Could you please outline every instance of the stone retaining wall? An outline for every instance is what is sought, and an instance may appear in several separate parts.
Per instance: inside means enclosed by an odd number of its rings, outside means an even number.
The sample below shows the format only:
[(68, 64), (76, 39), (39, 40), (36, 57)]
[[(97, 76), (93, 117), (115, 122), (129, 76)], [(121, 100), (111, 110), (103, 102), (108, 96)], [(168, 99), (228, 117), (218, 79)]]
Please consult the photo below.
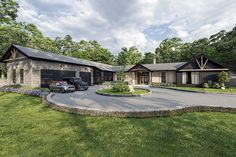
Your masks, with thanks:
[(47, 97), (43, 97), (43, 103), (47, 106), (56, 110), (70, 113), (82, 115), (91, 116), (97, 116), (116, 117), (131, 117), (136, 118), (153, 117), (157, 117), (170, 116), (179, 115), (190, 112), (221, 112), (236, 113), (236, 108), (225, 107), (205, 106), (194, 106), (186, 107), (178, 109), (168, 110), (151, 111), (135, 112), (120, 112), (122, 111), (116, 112), (109, 112), (92, 110), (88, 110), (76, 108), (72, 108), (64, 106), (61, 106), (48, 101), (47, 98), (49, 96), (54, 96), (52, 95), (48, 95)]

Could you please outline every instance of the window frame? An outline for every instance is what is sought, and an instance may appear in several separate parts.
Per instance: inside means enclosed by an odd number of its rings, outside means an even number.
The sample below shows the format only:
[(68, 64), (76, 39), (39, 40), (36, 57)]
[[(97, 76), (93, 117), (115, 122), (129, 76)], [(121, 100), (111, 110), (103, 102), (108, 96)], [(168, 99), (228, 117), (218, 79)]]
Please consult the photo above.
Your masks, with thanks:
[[(161, 72), (161, 83), (166, 83), (166, 72)], [(164, 74), (164, 75), (163, 76), (163, 74)], [(164, 78), (164, 79), (163, 80), (163, 78)]]
[(24, 69), (20, 69), (20, 83), (23, 84), (24, 82)]
[(13, 69), (12, 74), (12, 81), (14, 85), (16, 82), (16, 69)]

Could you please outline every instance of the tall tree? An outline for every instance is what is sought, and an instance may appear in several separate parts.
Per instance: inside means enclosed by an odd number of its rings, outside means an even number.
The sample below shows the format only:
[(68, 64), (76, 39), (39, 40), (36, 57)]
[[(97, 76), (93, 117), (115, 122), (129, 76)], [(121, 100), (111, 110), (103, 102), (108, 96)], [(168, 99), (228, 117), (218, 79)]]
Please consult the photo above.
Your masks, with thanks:
[(93, 40), (94, 41), (89, 41), (81, 40), (80, 42), (76, 42), (75, 45), (75, 47), (72, 53), (72, 56), (97, 62), (108, 64), (113, 64), (114, 60), (114, 57), (111, 52), (101, 46), (97, 41)]
[(143, 59), (141, 61), (142, 64), (151, 64), (155, 61), (153, 60), (156, 59), (156, 54), (150, 52), (146, 52), (148, 53), (145, 53)]
[(120, 65), (124, 66), (129, 65), (136, 64), (140, 62), (142, 58), (142, 55), (140, 51), (139, 53), (139, 50), (134, 46), (128, 48), (127, 47), (123, 47), (120, 53), (118, 54), (117, 59), (117, 64)]
[(182, 40), (179, 38), (174, 37), (176, 38), (167, 39), (163, 40), (160, 44), (159, 47), (156, 48), (155, 52), (157, 56), (157, 62), (161, 63), (164, 62), (176, 62), (181, 60), (181, 51), (182, 45), (183, 47)]
[(16, 21), (15, 20), (17, 16), (17, 12), (19, 7), (18, 3), (12, 0), (1, 0), (0, 3), (0, 23), (7, 23), (12, 21)]

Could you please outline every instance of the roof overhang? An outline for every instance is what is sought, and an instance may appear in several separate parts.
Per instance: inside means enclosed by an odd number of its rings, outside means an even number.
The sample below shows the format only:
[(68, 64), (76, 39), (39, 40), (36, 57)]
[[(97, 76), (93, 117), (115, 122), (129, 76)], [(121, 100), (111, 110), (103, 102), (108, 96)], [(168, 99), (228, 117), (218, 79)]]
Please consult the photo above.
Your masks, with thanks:
[[(144, 69), (148, 71), (152, 71), (151, 70), (141, 64), (137, 64), (133, 66), (127, 70), (127, 72), (134, 71), (143, 71)], [(135, 67), (138, 67), (136, 70)], [(143, 68), (140, 68), (141, 67)]]

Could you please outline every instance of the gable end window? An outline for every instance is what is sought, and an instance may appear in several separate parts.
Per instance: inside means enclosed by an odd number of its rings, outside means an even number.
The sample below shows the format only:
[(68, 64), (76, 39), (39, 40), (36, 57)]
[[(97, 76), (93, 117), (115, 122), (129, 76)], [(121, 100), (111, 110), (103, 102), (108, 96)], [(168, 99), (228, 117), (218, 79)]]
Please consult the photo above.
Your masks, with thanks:
[(20, 69), (20, 83), (24, 83), (24, 70), (22, 69)]

